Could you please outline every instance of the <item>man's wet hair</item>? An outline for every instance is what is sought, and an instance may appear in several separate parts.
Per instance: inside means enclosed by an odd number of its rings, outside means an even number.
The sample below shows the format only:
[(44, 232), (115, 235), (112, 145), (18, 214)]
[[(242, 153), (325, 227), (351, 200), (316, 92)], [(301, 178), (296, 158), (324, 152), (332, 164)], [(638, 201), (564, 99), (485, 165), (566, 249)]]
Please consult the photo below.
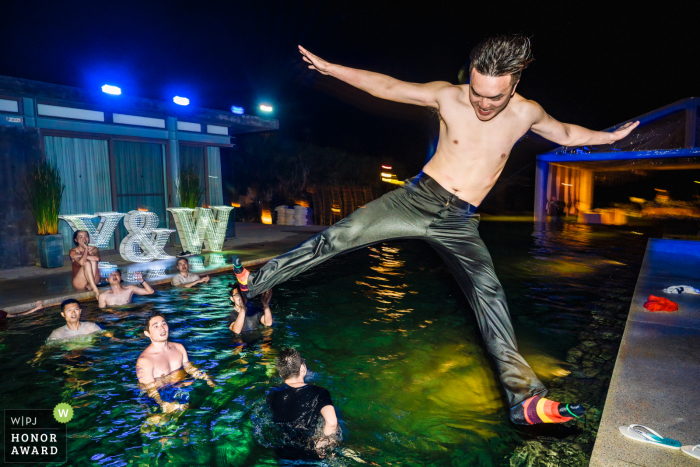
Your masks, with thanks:
[(176, 266), (178, 266), (180, 261), (185, 261), (189, 266), (189, 262), (187, 258), (186, 258), (180, 257), (182, 258), (178, 258), (178, 260), (176, 262)]
[(510, 75), (512, 86), (519, 81), (522, 71), (533, 61), (530, 39), (526, 36), (519, 34), (501, 35), (488, 38), (475, 46), (470, 53), (469, 68), (465, 67), (460, 70), (459, 80), (462, 85), (467, 82), (472, 70), (476, 69), (481, 75), (496, 77)]
[(71, 304), (75, 304), (74, 303), (79, 305), (79, 301), (75, 299), (65, 299), (61, 304), (61, 312), (64, 312), (66, 307)]
[(306, 363), (305, 361), (299, 352), (295, 349), (291, 348), (287, 348), (282, 350), (275, 359), (275, 364), (279, 373), (281, 378), (284, 380), (294, 377), (298, 377), (300, 374), (301, 365)]
[(88, 235), (88, 239), (90, 236), (90, 235), (88, 231), (84, 230), (78, 230), (74, 232), (73, 237), (73, 242), (77, 247), (78, 245), (77, 237), (79, 233), (84, 232)]
[(160, 317), (162, 317), (167, 323), (167, 320), (164, 315), (160, 312), (158, 311), (154, 311), (145, 318), (143, 325), (143, 331), (150, 332), (150, 322), (153, 318)]

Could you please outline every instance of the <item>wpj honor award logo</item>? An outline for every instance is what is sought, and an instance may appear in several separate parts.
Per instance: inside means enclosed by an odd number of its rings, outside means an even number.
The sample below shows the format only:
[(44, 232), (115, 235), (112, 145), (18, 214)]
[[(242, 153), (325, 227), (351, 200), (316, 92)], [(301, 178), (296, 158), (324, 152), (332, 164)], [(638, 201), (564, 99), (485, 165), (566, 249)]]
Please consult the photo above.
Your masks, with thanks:
[(60, 403), (53, 409), (4, 409), (4, 462), (8, 464), (13, 463), (26, 463), (30, 464), (45, 463), (67, 462), (67, 423), (73, 418), (73, 409), (69, 404)]

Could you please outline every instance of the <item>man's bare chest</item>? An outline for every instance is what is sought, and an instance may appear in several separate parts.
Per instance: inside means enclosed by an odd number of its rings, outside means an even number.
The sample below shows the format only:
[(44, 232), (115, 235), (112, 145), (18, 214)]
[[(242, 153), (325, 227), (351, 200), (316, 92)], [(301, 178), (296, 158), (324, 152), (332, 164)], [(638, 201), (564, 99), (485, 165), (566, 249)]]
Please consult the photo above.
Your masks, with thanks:
[(173, 351), (163, 354), (153, 357), (153, 377), (158, 378), (171, 373), (181, 368), (183, 359), (182, 354), (176, 351)]

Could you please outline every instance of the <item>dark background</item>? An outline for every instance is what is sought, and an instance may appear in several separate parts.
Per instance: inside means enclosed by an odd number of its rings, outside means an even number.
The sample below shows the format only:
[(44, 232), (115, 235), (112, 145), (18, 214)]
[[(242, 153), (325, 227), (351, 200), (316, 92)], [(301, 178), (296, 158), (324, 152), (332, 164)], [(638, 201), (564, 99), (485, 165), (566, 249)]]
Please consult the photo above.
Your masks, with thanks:
[[(506, 3), (489, 1), (373, 2), (337, 1), (283, 2), (133, 2), (7, 1), (2, 3), (0, 74), (94, 89), (108, 82), (120, 86), (124, 94), (170, 101), (175, 94), (189, 97), (192, 105), (224, 110), (238, 104), (253, 115), (261, 101), (275, 106), (273, 117), (280, 120), (280, 136), (369, 156), (403, 161), (410, 173), (419, 171), (437, 136), (437, 120), (426, 109), (381, 101), (334, 80), (307, 70), (296, 48), (299, 43), (326, 60), (383, 73), (403, 80), (421, 82), (444, 80), (456, 83), (458, 70), (467, 60), (470, 49), (484, 37), (501, 33), (524, 33), (531, 36), (535, 60), (524, 73), (517, 92), (540, 103), (555, 118), (600, 130), (699, 92), (697, 12), (680, 6), (686, 2), (643, 3), (535, 2)], [(534, 155), (549, 147), (531, 136), (517, 146), (501, 178), (534, 175)]]

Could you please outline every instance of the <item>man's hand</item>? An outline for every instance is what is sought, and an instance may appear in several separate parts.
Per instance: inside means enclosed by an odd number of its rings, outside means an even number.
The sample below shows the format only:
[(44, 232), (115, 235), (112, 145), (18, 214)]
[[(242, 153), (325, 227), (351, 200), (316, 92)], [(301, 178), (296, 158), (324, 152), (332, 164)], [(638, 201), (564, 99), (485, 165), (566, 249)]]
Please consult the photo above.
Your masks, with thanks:
[(267, 291), (266, 291), (261, 294), (261, 302), (264, 308), (269, 308), (269, 306), (271, 299), (272, 295), (272, 291), (271, 289)]
[(161, 407), (162, 407), (164, 413), (170, 413), (174, 412), (178, 410), (185, 410), (189, 407), (188, 406), (187, 404), (181, 404), (173, 402), (164, 402)]
[(208, 275), (203, 277), (200, 280), (200, 282), (204, 283), (208, 283), (210, 279), (210, 275), (209, 277)]
[(208, 379), (206, 380), (208, 385), (213, 388), (216, 387), (216, 383), (212, 380), (210, 379)]
[(634, 122), (629, 122), (623, 125), (615, 131), (610, 133), (611, 137), (611, 144), (624, 138), (629, 135), (631, 131), (639, 125), (639, 121)]
[(305, 62), (312, 64), (307, 68), (316, 70), (322, 74), (326, 75), (330, 74), (329, 68), (331, 64), (328, 62), (311, 53), (299, 45), (298, 47), (300, 52), (303, 56)]

